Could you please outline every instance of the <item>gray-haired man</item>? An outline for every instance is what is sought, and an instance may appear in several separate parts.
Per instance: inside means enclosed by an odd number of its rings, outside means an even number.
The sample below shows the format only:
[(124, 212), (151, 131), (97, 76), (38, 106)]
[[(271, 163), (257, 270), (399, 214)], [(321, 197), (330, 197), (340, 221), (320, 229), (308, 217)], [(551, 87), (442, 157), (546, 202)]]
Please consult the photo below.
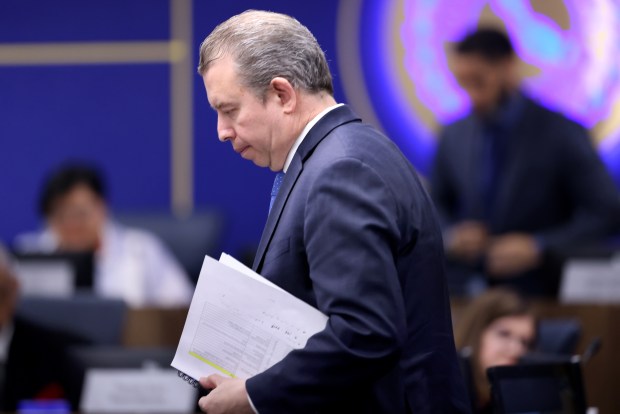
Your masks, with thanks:
[(290, 352), (280, 363), (248, 380), (226, 379), (215, 374), (200, 383), (213, 391), (199, 402), (202, 409), (211, 414), (231, 412), (288, 413), (319, 412), (394, 413), (469, 412), (469, 406), (457, 363), (453, 340), (448, 299), (444, 277), (441, 234), (432, 205), (414, 170), (393, 143), (368, 125), (363, 124), (347, 106), (337, 104), (333, 97), (331, 77), (324, 54), (308, 29), (286, 15), (250, 10), (219, 25), (202, 44), (199, 71), (203, 78), (210, 104), (218, 113), (218, 134), (221, 141), (229, 141), (241, 156), (277, 173), (271, 209), (254, 264), (255, 271), (325, 313), (329, 318), (326, 328), (309, 339), (304, 348)]

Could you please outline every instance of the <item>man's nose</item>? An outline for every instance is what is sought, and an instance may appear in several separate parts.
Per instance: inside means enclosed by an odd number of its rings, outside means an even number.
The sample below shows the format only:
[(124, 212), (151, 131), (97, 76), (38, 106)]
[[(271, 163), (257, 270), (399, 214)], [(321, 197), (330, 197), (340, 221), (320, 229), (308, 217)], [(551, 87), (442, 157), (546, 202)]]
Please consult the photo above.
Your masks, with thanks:
[(222, 121), (220, 117), (218, 117), (218, 126), (217, 124), (218, 137), (221, 142), (225, 142), (234, 138), (234, 130), (228, 124), (223, 121)]

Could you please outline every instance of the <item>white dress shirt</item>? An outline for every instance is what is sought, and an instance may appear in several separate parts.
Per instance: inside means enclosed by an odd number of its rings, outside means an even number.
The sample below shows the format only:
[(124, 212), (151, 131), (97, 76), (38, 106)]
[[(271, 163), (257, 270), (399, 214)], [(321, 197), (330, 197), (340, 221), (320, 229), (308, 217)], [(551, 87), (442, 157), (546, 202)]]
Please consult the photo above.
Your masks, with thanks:
[(289, 151), (283, 168), (283, 172), (286, 173), (288, 169), (297, 150), (310, 130), (317, 124), (319, 120), (323, 118), (329, 112), (336, 108), (345, 105), (341, 103), (327, 108), (322, 111), (313, 118), (304, 128), (298, 137)]
[[(164, 307), (187, 306), (191, 302), (193, 288), (188, 277), (177, 261), (159, 239), (147, 231), (132, 228), (110, 221), (104, 227), (100, 250), (95, 253), (95, 266), (93, 288), (96, 294), (102, 297), (123, 299), (130, 307), (140, 307), (151, 306)], [(58, 244), (50, 229), (33, 235), (25, 235), (18, 238), (17, 249), (27, 252), (37, 252), (50, 253), (56, 251)]]
[(96, 292), (103, 297), (122, 298), (131, 306), (135, 307), (152, 306), (169, 307), (180, 306), (187, 306), (191, 301), (193, 290), (189, 279), (180, 265), (159, 239), (149, 232), (123, 226), (110, 222), (106, 227), (101, 248), (97, 255), (94, 287)]

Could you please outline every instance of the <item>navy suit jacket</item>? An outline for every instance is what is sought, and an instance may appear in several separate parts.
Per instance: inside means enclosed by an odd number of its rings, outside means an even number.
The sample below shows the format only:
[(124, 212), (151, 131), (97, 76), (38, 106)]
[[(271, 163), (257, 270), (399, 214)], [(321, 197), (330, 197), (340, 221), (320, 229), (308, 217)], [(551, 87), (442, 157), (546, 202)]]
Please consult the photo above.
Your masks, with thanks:
[[(620, 216), (620, 196), (611, 178), (594, 149), (587, 133), (583, 127), (525, 97), (521, 115), (506, 140), (507, 144), (505, 160), (499, 180), (495, 205), (490, 216), (484, 217), (481, 193), (482, 135), (479, 122), (472, 114), (446, 127), (442, 132), (431, 178), (432, 194), (445, 228), (464, 220), (485, 221), (491, 234), (497, 235), (512, 232), (522, 232), (535, 235), (547, 250), (556, 253), (578, 244), (595, 240), (617, 229)], [(523, 292), (537, 294), (553, 294), (557, 286), (547, 284), (540, 272), (531, 272), (513, 281)]]
[(317, 412), (322, 413), (436, 413), (469, 412), (469, 402), (459, 369), (453, 339), (449, 301), (444, 274), (441, 231), (434, 209), (412, 166), (391, 141), (360, 121), (347, 106), (342, 106), (329, 112), (311, 129), (294, 156), (267, 221), (253, 268), (271, 281), (329, 316), (326, 329), (310, 338), (303, 349), (295, 350), (273, 367), (246, 381), (247, 391), (260, 414)]

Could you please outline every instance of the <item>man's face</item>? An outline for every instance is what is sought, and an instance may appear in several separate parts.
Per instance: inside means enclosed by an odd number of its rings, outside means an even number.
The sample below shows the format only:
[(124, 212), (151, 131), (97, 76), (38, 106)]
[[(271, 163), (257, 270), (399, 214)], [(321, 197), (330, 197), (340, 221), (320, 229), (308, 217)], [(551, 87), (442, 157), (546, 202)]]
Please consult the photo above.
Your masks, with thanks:
[(68, 251), (77, 251), (92, 250), (98, 247), (106, 218), (106, 209), (103, 200), (86, 185), (78, 185), (55, 202), (48, 217), (48, 222), (59, 243), (60, 249)]
[(459, 84), (469, 96), (474, 112), (483, 116), (493, 111), (510, 87), (511, 71), (511, 59), (506, 59), (495, 62), (491, 62), (476, 54), (467, 55), (459, 54), (455, 54), (453, 62), (453, 72)]
[(217, 60), (208, 70), (203, 77), (205, 87), (210, 105), (216, 110), (218, 119), (217, 129), (219, 140), (223, 142), (230, 141), (234, 150), (244, 158), (253, 161), (256, 165), (278, 171), (282, 169), (286, 156), (295, 137), (291, 137), (291, 131), (283, 112), (277, 94), (269, 89), (263, 102), (254, 92), (243, 85), (237, 74), (233, 60), (229, 57), (224, 57)]

